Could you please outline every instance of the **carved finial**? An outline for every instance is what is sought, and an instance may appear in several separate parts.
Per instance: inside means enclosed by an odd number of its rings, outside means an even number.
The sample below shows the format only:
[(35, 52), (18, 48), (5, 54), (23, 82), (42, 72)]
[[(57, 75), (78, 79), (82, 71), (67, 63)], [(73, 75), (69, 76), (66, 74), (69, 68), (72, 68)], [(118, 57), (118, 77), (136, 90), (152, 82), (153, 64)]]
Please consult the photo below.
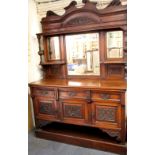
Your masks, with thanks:
[(121, 5), (121, 4), (120, 0), (112, 0), (112, 1), (108, 6), (108, 7), (113, 6)]
[(90, 1), (88, 0), (82, 0), (82, 3), (86, 3)]
[(86, 6), (86, 4), (90, 5), (94, 5), (96, 7), (97, 2), (93, 1), (86, 0), (82, 0), (82, 4), (83, 2)]
[(53, 16), (51, 15), (55, 16), (59, 16), (57, 14), (52, 11), (48, 10), (50, 11), (47, 11), (46, 16)]
[(68, 6), (64, 8), (66, 10), (73, 6), (77, 5), (77, 2), (76, 1), (72, 1)]

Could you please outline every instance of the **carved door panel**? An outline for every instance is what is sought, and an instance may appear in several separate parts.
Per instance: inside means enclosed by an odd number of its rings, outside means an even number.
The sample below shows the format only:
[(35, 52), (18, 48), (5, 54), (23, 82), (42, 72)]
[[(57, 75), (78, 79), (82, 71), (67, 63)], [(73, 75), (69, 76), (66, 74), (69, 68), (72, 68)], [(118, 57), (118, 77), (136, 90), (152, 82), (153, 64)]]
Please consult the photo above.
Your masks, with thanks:
[(99, 102), (93, 102), (92, 105), (92, 120), (94, 125), (98, 127), (108, 129), (108, 128), (113, 129), (117, 129), (121, 128), (121, 107), (120, 103), (111, 103), (107, 102), (109, 103)]
[(72, 100), (64, 100), (60, 102), (60, 103), (62, 107), (62, 115), (63, 121), (67, 123), (80, 124), (85, 124), (88, 120), (88, 114), (87, 103), (86, 101)]
[(37, 119), (41, 119), (48, 120), (58, 119), (58, 113), (59, 103), (54, 100), (50, 98), (36, 97), (35, 100), (34, 105), (35, 115)]

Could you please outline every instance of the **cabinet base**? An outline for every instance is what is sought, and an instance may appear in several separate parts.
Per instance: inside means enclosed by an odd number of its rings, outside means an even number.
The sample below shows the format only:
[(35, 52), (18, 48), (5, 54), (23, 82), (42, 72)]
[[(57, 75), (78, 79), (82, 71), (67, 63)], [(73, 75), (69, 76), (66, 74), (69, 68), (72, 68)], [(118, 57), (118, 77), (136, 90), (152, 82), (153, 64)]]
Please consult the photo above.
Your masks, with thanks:
[(117, 142), (114, 138), (109, 137), (106, 133), (103, 133), (100, 129), (83, 126), (79, 126), (61, 123), (56, 123), (54, 122), (50, 124), (39, 129), (36, 129), (35, 133), (37, 137), (45, 139), (52, 140), (69, 144), (76, 145), (83, 147), (92, 148), (100, 150), (122, 154), (126, 155), (127, 149), (126, 144), (121, 144)]

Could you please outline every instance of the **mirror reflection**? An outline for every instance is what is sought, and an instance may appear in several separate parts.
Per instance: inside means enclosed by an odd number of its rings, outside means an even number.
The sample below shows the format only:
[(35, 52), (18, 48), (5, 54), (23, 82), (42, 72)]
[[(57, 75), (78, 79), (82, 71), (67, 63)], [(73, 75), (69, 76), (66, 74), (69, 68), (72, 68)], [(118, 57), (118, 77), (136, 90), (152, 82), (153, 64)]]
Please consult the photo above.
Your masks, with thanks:
[(60, 52), (59, 37), (57, 36), (53, 36), (55, 37), (48, 37), (47, 40), (48, 56), (48, 60), (56, 60), (60, 59)]
[(66, 41), (66, 47), (67, 59), (67, 63), (68, 75), (100, 75), (100, 71), (99, 56), (99, 34), (97, 33), (89, 33), (87, 34), (68, 35), (65, 37)]
[(112, 32), (107, 32), (106, 36), (107, 38), (107, 58), (122, 58), (123, 56), (123, 32), (121, 31), (110, 31)]

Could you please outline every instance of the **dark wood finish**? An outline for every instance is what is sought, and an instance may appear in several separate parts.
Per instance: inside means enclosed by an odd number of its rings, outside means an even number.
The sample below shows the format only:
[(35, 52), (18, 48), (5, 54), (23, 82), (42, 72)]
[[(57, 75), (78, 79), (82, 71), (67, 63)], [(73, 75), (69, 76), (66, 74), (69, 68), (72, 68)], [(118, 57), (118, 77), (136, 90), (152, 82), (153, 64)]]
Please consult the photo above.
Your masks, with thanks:
[[(108, 133), (112, 133), (117, 132), (119, 138), (121, 142), (124, 142), (124, 138), (126, 134), (125, 130), (125, 121), (121, 122), (123, 117), (124, 121), (125, 119), (125, 113), (122, 113), (122, 107), (124, 110), (125, 99), (121, 96), (125, 93), (126, 85), (125, 81), (99, 80), (101, 81), (91, 80), (67, 80), (45, 79), (40, 81), (36, 82), (30, 84), (31, 88), (32, 95), (34, 99), (34, 108), (38, 110), (38, 103), (40, 102), (46, 106), (49, 106), (45, 103), (49, 103), (49, 98), (53, 104), (54, 117), (50, 116), (48, 113), (43, 115), (43, 114), (38, 116), (38, 112), (35, 113), (37, 119), (42, 119), (54, 121), (59, 121), (72, 124), (89, 126), (93, 126), (101, 128), (104, 131)], [(38, 102), (38, 98), (45, 99)], [(122, 125), (124, 128), (122, 131)], [(44, 94), (44, 97), (41, 96)]]
[[(75, 33), (75, 32), (79, 33), (79, 31), (84, 32), (95, 30), (100, 30), (113, 28), (117, 29), (120, 28), (120, 30), (123, 25), (126, 25), (126, 6), (123, 6), (119, 5), (116, 7), (110, 6), (102, 10), (98, 10), (96, 7), (96, 3), (87, 1), (89, 2), (86, 2), (85, 6), (81, 8), (75, 8), (76, 2), (72, 3), (65, 9), (66, 11), (64, 15), (63, 16), (55, 15), (46, 16), (46, 17), (41, 20), (43, 21), (41, 21), (44, 34), (45, 35), (65, 34), (68, 33)], [(53, 29), (50, 28), (53, 27)]]
[[(126, 61), (127, 49), (127, 41), (126, 37), (127, 35), (126, 24), (127, 24), (126, 20), (127, 8), (126, 6), (122, 6), (119, 0), (114, 0), (105, 9), (97, 10), (95, 2), (84, 1), (85, 5), (81, 8), (76, 8), (75, 5), (78, 4), (74, 1), (67, 7), (64, 9), (66, 10), (65, 14), (61, 16), (57, 15), (51, 11), (48, 11), (46, 17), (42, 19), (41, 23), (42, 25), (43, 33), (40, 33), (37, 35), (39, 39), (42, 35), (44, 39), (44, 51), (39, 52), (41, 57), (44, 52), (44, 63), (41, 59), (41, 64), (45, 70), (44, 74), (46, 78), (73, 78), (76, 76), (68, 76), (67, 73), (66, 55), (65, 38), (65, 34), (82, 33), (86, 33), (96, 31), (94, 32), (99, 32), (99, 39), (100, 65), (100, 76), (88, 76), (88, 78), (103, 78), (101, 79), (112, 78), (112, 79), (119, 78), (121, 79), (126, 77), (124, 70)], [(123, 58), (118, 59), (118, 58), (107, 59), (106, 52), (106, 32), (110, 31), (114, 31), (117, 30), (123, 30), (123, 47), (124, 51), (123, 54)], [(51, 36), (55, 36), (59, 36), (60, 46), (60, 60), (55, 61), (53, 60), (48, 60), (47, 51), (48, 50), (47, 45), (47, 37)], [(111, 64), (115, 65), (120, 64), (121, 68), (122, 68), (121, 72), (121, 76), (113, 75), (114, 74), (109, 75), (110, 67), (107, 67)], [(55, 67), (46, 67), (53, 64)], [(83, 78), (83, 76), (77, 76), (77, 78)], [(55, 70), (59, 70), (57, 75)], [(52, 72), (51, 69), (52, 68)]]
[(55, 100), (48, 98), (46, 98), (36, 97), (34, 101), (35, 103), (34, 102), (35, 106), (35, 115), (37, 119), (42, 119), (49, 120), (49, 121), (54, 119), (58, 119), (58, 115), (57, 114), (59, 106), (59, 102), (58, 104)]
[[(127, 36), (126, 18), (127, 8), (126, 6), (122, 6), (119, 0), (114, 0), (104, 9), (100, 10), (96, 9), (96, 2), (89, 2), (89, 0), (82, 0), (85, 5), (81, 8), (76, 8), (76, 2), (74, 1), (70, 3), (70, 5), (65, 8), (65, 15), (60, 16), (50, 11), (48, 11), (45, 18), (43, 18), (41, 22), (43, 31), (42, 33), (37, 34), (39, 44), (42, 36), (43, 40), (43, 45), (44, 49), (43, 51), (40, 44), (39, 47), (39, 54), (41, 58), (40, 66), (42, 64), (43, 79), (29, 84), (33, 101), (36, 129), (36, 136), (47, 139), (50, 139), (67, 143), (108, 151), (119, 153), (126, 154), (126, 118), (125, 107), (126, 79), (125, 81), (126, 73), (127, 43), (126, 34)], [(100, 67), (100, 76), (67, 76), (67, 70), (66, 50), (65, 35), (69, 34), (87, 33), (90, 32), (99, 32), (99, 45)], [(115, 30), (123, 30), (123, 50), (124, 48), (123, 58), (119, 59), (114, 58), (112, 59), (107, 59), (106, 52), (106, 32)], [(60, 50), (60, 60), (49, 60), (47, 54), (47, 37), (55, 36), (59, 36)], [(62, 123), (55, 126), (55, 124)]]
[(119, 64), (111, 64), (106, 66), (107, 70), (107, 73), (106, 76), (107, 74), (106, 78), (109, 79), (124, 79), (125, 77), (125, 69), (123, 65)]
[(39, 64), (43, 66), (46, 65), (58, 65), (58, 64), (62, 65), (66, 63), (67, 62), (63, 61), (55, 60), (55, 61), (43, 63), (41, 63)]

